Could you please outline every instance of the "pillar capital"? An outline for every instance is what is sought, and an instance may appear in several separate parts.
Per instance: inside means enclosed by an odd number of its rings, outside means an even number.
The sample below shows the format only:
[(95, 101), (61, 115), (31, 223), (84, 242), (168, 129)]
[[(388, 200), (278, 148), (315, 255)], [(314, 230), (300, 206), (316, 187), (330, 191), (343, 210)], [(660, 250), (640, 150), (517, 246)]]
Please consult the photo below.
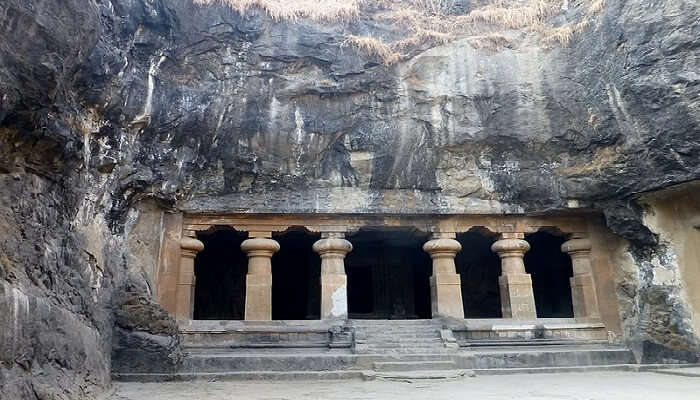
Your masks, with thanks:
[(332, 256), (341, 256), (343, 257), (353, 249), (352, 245), (347, 239), (336, 237), (330, 237), (326, 238), (323, 238), (315, 242), (312, 247), (315, 252), (319, 254), (321, 258)]
[(195, 238), (191, 237), (183, 237), (180, 242), (180, 246), (182, 251), (182, 257), (195, 258), (196, 254), (204, 249), (204, 244), (199, 240)]
[(449, 238), (436, 238), (438, 239), (433, 239), (427, 242), (423, 245), (423, 250), (430, 254), (431, 258), (443, 258), (445, 257), (454, 258), (456, 255), (462, 248), (461, 244), (457, 240)]
[(280, 246), (278, 242), (272, 239), (267, 238), (255, 237), (257, 238), (247, 239), (241, 243), (241, 249), (250, 257), (271, 257), (276, 252), (280, 250)]
[(502, 238), (492, 244), (491, 249), (492, 251), (497, 253), (501, 258), (512, 257), (523, 257), (524, 253), (530, 250), (530, 246), (528, 242), (524, 239), (512, 238)]
[(567, 253), (572, 257), (588, 256), (592, 248), (592, 244), (590, 240), (586, 238), (574, 238), (564, 242), (561, 246), (561, 251)]

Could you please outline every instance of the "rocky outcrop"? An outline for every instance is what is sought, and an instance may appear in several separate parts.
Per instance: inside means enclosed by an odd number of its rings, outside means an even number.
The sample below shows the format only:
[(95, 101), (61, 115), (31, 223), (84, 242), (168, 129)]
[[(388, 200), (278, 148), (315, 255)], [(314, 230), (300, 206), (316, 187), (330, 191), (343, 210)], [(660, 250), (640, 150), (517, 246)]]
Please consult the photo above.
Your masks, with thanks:
[[(223, 5), (199, 7), (190, 0), (63, 0), (9, 0), (0, 5), (0, 283), (0, 315), (12, 316), (0, 322), (0, 391), (12, 398), (88, 398), (108, 386), (113, 342), (117, 361), (132, 347), (148, 348), (153, 360), (176, 364), (179, 356), (170, 321), (149, 299), (151, 289), (140, 284), (129, 251), (129, 221), (139, 200), (151, 199), (164, 208), (195, 210), (314, 212), (498, 213), (544, 212), (579, 207), (602, 209), (611, 229), (629, 241), (631, 249), (623, 255), (634, 269), (623, 268), (618, 285), (626, 334), (638, 342), (640, 360), (690, 358), (698, 340), (689, 319), (692, 314), (677, 285), (649, 285), (647, 264), (669, 259), (656, 231), (647, 226), (636, 195), (700, 178), (699, 52), (700, 6), (694, 1), (607, 0), (592, 22), (567, 45), (546, 44), (529, 31), (504, 30), (505, 46), (483, 46), (466, 37), (440, 46), (413, 48), (403, 60), (387, 66), (380, 59), (345, 44), (349, 34), (371, 34), (382, 39), (399, 33), (374, 19), (371, 6), (352, 22), (274, 21), (258, 9), (242, 15)], [(555, 25), (577, 16), (581, 9), (572, 6), (552, 19)], [(151, 322), (145, 326), (129, 316), (146, 311)], [(678, 339), (671, 343), (660, 339), (671, 329)], [(471, 3), (459, 2), (461, 12), (467, 13)], [(644, 321), (670, 321), (668, 325), (649, 324)]]

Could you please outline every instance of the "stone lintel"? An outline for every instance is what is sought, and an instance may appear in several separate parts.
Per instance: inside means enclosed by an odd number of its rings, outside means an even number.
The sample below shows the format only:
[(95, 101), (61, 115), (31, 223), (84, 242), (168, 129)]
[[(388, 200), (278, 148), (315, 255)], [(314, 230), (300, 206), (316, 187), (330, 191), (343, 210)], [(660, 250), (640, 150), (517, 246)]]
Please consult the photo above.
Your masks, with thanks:
[(504, 239), (524, 239), (525, 235), (523, 232), (500, 232), (499, 235), (499, 239), (503, 240)]
[(272, 238), (272, 232), (270, 231), (249, 231), (247, 235), (251, 238)]

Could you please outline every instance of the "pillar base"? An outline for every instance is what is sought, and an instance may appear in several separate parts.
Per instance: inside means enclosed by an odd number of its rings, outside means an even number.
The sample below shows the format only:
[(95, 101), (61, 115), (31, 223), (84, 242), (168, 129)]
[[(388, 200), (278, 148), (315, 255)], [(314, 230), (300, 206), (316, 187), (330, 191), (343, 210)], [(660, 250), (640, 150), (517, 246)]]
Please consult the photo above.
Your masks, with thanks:
[(499, 278), (502, 314), (502, 318), (530, 319), (534, 319), (537, 317), (532, 286), (531, 275), (526, 274), (515, 274), (501, 275)]
[(245, 320), (263, 321), (267, 321), (271, 320), (271, 298), (272, 278), (272, 274), (248, 274), (246, 277), (245, 314)]
[(464, 314), (461, 289), (461, 284), (460, 275), (456, 273), (439, 273), (430, 277), (431, 294), (432, 314), (432, 318), (441, 317), (448, 317), (462, 319), (464, 318)]
[(577, 275), (569, 279), (572, 292), (572, 299), (574, 314), (575, 317), (580, 318), (600, 318), (596, 294), (592, 276), (588, 275)]
[(321, 274), (321, 319), (325, 320), (330, 319), (347, 319), (348, 315), (347, 290), (347, 276), (344, 274)]

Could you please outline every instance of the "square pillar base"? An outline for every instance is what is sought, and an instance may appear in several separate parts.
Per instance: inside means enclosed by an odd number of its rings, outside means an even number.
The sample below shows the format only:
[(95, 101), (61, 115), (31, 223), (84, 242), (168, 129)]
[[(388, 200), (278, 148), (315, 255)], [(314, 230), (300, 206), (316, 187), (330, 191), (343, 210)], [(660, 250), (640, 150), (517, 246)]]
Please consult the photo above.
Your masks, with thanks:
[(336, 319), (346, 319), (348, 315), (347, 288), (347, 276), (344, 274), (321, 274), (321, 320)]
[(246, 277), (245, 314), (245, 320), (266, 321), (271, 320), (271, 299), (272, 277), (270, 274), (248, 274)]
[(599, 318), (600, 316), (596, 294), (592, 276), (588, 275), (578, 275), (570, 278), (570, 283), (572, 294), (572, 299), (574, 314), (574, 318)]
[(439, 273), (430, 277), (431, 294), (432, 314), (432, 318), (441, 317), (448, 317), (462, 319), (464, 318), (464, 311), (462, 299), (460, 274), (455, 273)]
[(502, 314), (502, 318), (527, 319), (534, 319), (537, 317), (532, 286), (531, 276), (528, 274), (509, 274), (509, 275), (500, 275), (499, 280)]

